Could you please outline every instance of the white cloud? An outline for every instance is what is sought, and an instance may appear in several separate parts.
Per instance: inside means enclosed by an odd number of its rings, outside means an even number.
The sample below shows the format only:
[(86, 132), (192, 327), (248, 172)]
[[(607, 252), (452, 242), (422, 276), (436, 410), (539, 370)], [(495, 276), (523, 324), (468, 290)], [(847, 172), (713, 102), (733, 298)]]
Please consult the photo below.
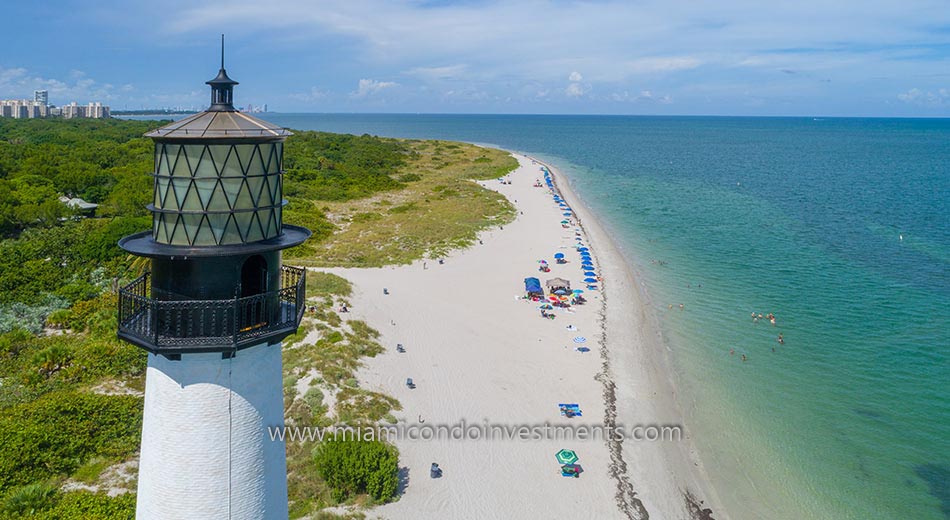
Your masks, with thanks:
[(405, 75), (416, 77), (425, 81), (445, 81), (461, 79), (468, 69), (467, 65), (461, 64), (437, 67), (415, 67), (405, 71)]
[(588, 89), (580, 83), (571, 83), (565, 90), (565, 94), (570, 97), (577, 98), (582, 96), (586, 93)]
[(357, 90), (351, 93), (351, 96), (355, 98), (364, 98), (377, 93), (384, 89), (393, 87), (397, 85), (395, 82), (379, 81), (371, 79), (359, 79)]
[(950, 89), (945, 88), (941, 88), (934, 91), (924, 91), (918, 88), (912, 88), (906, 92), (898, 94), (897, 98), (901, 101), (912, 104), (935, 107), (941, 107), (950, 103)]
[(309, 102), (307, 103), (323, 100), (329, 96), (329, 92), (314, 86), (307, 92), (290, 94), (289, 97), (300, 101)]
[(583, 77), (580, 72), (574, 71), (572, 72), (571, 72), (568, 79), (572, 82), (579, 82), (583, 80)]
[(107, 83), (99, 83), (93, 79), (86, 76), (84, 72), (76, 70), (70, 71), (68, 81), (42, 77), (31, 74), (28, 69), (20, 68), (0, 69), (0, 98), (17, 98), (32, 99), (34, 90), (48, 90), (51, 103), (60, 105), (75, 101), (82, 103), (93, 101), (108, 101), (114, 99), (114, 86)]

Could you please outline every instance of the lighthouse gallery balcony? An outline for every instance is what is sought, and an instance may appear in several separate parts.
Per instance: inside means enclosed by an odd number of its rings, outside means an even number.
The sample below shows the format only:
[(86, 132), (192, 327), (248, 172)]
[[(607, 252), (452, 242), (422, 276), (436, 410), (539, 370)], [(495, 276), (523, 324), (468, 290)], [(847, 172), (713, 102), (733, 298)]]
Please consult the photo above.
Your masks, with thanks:
[(226, 352), (278, 340), (296, 331), (304, 314), (306, 293), (306, 269), (281, 265), (281, 289), (250, 296), (223, 300), (199, 300), (175, 299), (174, 295), (153, 294), (148, 272), (119, 290), (119, 337), (156, 354), (170, 355), (200, 352)]

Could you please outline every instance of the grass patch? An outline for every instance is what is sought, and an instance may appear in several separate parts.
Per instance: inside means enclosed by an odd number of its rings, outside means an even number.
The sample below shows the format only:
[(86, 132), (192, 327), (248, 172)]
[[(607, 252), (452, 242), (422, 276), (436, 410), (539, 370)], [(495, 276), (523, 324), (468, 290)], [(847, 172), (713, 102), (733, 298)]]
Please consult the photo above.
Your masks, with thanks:
[[(406, 264), (421, 258), (437, 258), (451, 250), (470, 246), (475, 242), (478, 232), (492, 226), (503, 225), (513, 220), (516, 213), (512, 205), (500, 194), (482, 187), (472, 181), (499, 178), (516, 169), (518, 162), (509, 154), (499, 150), (482, 148), (467, 144), (432, 141), (400, 141), (408, 149), (404, 163), (395, 168), (394, 176), (401, 184), (380, 194), (357, 200), (321, 202), (323, 213), (334, 228), (331, 234), (310, 241), (306, 247), (289, 251), (288, 256), (295, 263), (312, 266), (378, 267), (396, 264)], [(412, 180), (402, 181), (408, 174)], [(386, 212), (378, 210), (388, 205)], [(370, 213), (377, 216), (358, 216)]]
[(307, 294), (308, 298), (321, 297), (328, 295), (346, 297), (351, 296), (352, 292), (352, 284), (347, 280), (337, 275), (318, 271), (307, 271), (306, 278)]

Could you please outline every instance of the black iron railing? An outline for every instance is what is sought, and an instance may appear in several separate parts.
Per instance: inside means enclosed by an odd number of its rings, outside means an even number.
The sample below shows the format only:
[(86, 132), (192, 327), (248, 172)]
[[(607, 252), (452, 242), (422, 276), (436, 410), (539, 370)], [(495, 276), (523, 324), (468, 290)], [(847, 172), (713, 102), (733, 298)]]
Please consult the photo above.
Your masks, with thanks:
[(119, 336), (150, 351), (172, 353), (225, 351), (254, 345), (273, 338), (281, 338), (296, 331), (304, 314), (306, 279), (304, 269), (288, 266), (281, 266), (281, 289), (247, 297), (224, 300), (170, 300), (153, 298), (148, 272), (119, 290)]

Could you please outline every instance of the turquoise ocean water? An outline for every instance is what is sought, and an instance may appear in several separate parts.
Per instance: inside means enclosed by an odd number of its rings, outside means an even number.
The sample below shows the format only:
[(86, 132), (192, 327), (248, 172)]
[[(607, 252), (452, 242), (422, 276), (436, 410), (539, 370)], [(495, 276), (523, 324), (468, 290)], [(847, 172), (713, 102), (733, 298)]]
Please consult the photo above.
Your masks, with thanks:
[[(685, 412), (704, 463), (727, 510), (734, 518), (873, 518), (928, 519), (950, 518), (950, 311), (950, 120), (551, 116), (265, 114), (267, 120), (292, 128), (416, 138), (437, 138), (486, 143), (539, 156), (559, 168), (610, 231), (644, 281), (671, 351)], [(751, 321), (752, 312), (777, 315), (777, 324)]]

